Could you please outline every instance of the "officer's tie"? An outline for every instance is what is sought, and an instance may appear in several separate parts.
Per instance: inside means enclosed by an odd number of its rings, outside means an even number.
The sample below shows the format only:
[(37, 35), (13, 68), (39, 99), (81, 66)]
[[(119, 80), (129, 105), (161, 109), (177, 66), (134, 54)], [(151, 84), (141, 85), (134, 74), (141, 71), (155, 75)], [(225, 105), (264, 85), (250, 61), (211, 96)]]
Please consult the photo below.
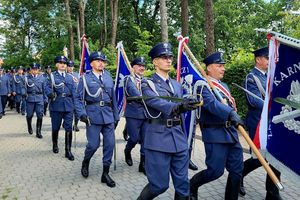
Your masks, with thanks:
[(170, 90), (174, 93), (174, 91), (172, 85), (170, 83), (169, 79), (165, 79), (167, 80), (165, 81), (167, 85), (168, 85)]
[(63, 71), (62, 76), (64, 79), (65, 77), (65, 73)]
[(102, 75), (99, 75), (99, 80), (101, 84), (103, 84), (102, 77)]

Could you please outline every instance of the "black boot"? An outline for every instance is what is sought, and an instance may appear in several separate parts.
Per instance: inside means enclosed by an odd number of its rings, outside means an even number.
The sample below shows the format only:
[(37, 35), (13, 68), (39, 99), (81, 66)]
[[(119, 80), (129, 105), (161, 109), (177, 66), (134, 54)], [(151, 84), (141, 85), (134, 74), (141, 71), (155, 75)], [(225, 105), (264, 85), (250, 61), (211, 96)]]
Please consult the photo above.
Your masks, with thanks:
[(74, 157), (71, 151), (72, 141), (72, 131), (66, 131), (65, 134), (65, 157), (69, 159), (67, 160), (73, 161), (74, 159)]
[(101, 177), (101, 181), (102, 183), (106, 183), (107, 185), (107, 186), (111, 187), (115, 187), (115, 183), (113, 179), (109, 176), (109, 170), (110, 166), (105, 166), (104, 164), (103, 168), (103, 172)]
[(78, 121), (80, 120), (77, 119), (76, 118), (73, 126), (73, 129), (75, 132), (79, 132), (80, 131), (78, 127)]
[(54, 152), (55, 154), (59, 152), (59, 149), (57, 143), (58, 145), (58, 131), (53, 131), (52, 134), (53, 150), (53, 154)]
[(194, 171), (198, 170), (198, 168), (192, 161), (191, 159), (189, 162), (189, 169), (194, 170)]
[(27, 124), (28, 132), (30, 135), (33, 134), (32, 125), (32, 117), (30, 118), (26, 118), (27, 120)]
[(144, 173), (144, 175), (146, 175), (145, 166), (145, 156), (143, 155), (140, 156), (139, 173), (140, 172)]
[(43, 109), (44, 113), (43, 111), (45, 117), (47, 113), (47, 111), (48, 103), (44, 103), (44, 111)]
[(81, 173), (83, 177), (87, 178), (89, 175), (89, 167), (90, 159), (84, 159), (82, 163)]
[[(267, 175), (266, 182), (266, 189), (267, 191), (265, 200), (282, 200), (282, 197), (280, 195), (279, 190), (273, 182), (271, 178)], [(270, 166), (270, 167), (273, 171), (277, 178), (280, 180), (281, 173), (275, 168), (271, 165)]]
[(125, 156), (125, 162), (126, 162), (128, 166), (132, 166), (133, 164), (132, 158), (131, 155), (131, 151), (130, 150), (126, 150), (125, 148), (124, 152)]
[(37, 118), (36, 127), (36, 137), (40, 139), (43, 138), (42, 134), (41, 134), (42, 120), (44, 119), (40, 118)]
[(243, 177), (241, 178), (240, 187), (239, 193), (241, 196), (245, 196), (246, 194), (243, 182)]
[(207, 182), (203, 180), (203, 177), (205, 177), (204, 171), (201, 171), (199, 172), (193, 176), (190, 180), (190, 200), (198, 200), (198, 188), (202, 185), (206, 183)]
[(176, 193), (175, 192), (174, 200), (189, 200), (189, 196), (182, 196)]
[(126, 127), (126, 125), (123, 131), (123, 137), (125, 141), (128, 141), (128, 135)]
[(20, 113), (20, 102), (16, 102), (16, 109), (17, 113)]
[(231, 175), (228, 175), (226, 187), (225, 192), (225, 200), (238, 200), (238, 196), (240, 187), (240, 178), (229, 176)]
[(148, 183), (143, 189), (138, 198), (136, 199), (139, 200), (150, 200), (154, 199), (157, 195), (153, 194), (150, 189), (150, 185)]

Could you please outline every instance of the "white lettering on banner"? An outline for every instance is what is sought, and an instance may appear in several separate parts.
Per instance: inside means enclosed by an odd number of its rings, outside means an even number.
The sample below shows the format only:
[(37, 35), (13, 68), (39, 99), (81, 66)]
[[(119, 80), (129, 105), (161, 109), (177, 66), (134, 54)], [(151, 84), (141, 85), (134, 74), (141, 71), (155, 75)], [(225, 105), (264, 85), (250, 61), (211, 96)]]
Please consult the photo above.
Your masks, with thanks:
[(275, 75), (274, 80), (274, 84), (277, 86), (283, 81), (288, 78), (290, 78), (288, 77), (296, 73), (300, 72), (300, 62), (297, 64), (293, 64), (293, 67), (289, 67), (285, 68), (287, 69), (287, 72), (280, 72), (280, 76), (279, 80)]
[(187, 67), (181, 67), (181, 74), (183, 74), (187, 73), (188, 75), (189, 71), (189, 68)]

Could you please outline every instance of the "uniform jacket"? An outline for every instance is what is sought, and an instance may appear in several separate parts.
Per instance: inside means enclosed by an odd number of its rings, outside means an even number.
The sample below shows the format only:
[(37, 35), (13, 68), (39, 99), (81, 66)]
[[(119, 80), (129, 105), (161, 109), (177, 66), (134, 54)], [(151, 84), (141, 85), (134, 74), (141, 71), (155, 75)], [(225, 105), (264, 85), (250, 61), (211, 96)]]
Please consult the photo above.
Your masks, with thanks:
[(46, 88), (46, 83), (44, 77), (40, 75), (37, 75), (37, 77), (32, 76), (34, 75), (28, 74), (25, 78), (26, 92), (27, 96), (26, 101), (31, 102), (43, 102), (47, 101), (47, 97), (45, 92)]
[(24, 95), (26, 94), (25, 81), (25, 77), (22, 75), (16, 74), (13, 79), (13, 90), (12, 88), (13, 92), (14, 92), (18, 95)]
[[(238, 137), (237, 130), (233, 127), (226, 128), (225, 126), (212, 126), (215, 124), (225, 124), (229, 117), (230, 112), (234, 110), (233, 108), (220, 102), (215, 96), (210, 89), (204, 86), (202, 93), (204, 103), (201, 109), (200, 124), (206, 124), (210, 126), (201, 129), (202, 133), (202, 138), (203, 142), (210, 143), (233, 143), (238, 141)], [(221, 83), (224, 87), (228, 88), (226, 84)]]
[(77, 104), (81, 104), (78, 100), (76, 90), (76, 86), (73, 81), (72, 76), (66, 73), (65, 72), (65, 77), (61, 76), (58, 71), (54, 71), (56, 72), (52, 72), (54, 80), (54, 86), (50, 78), (47, 85), (47, 96), (51, 95), (49, 94), (54, 94), (55, 98), (50, 101), (49, 105), (49, 109), (50, 111), (61, 112), (73, 112), (76, 103)]
[[(260, 100), (246, 93), (246, 99), (248, 107), (248, 111), (246, 116), (245, 123), (247, 127), (256, 128), (260, 118), (263, 107), (263, 101)], [(264, 98), (259, 89), (254, 79), (254, 76), (258, 78), (262, 86), (264, 91), (266, 90), (266, 85), (267, 77), (261, 72), (257, 69), (253, 68), (251, 72), (246, 76), (245, 83), (245, 88), (259, 97)]]
[[(183, 124), (170, 127), (162, 124), (156, 124), (150, 123), (146, 120), (144, 127), (144, 134), (145, 132), (144, 141), (144, 145), (145, 149), (148, 149), (163, 152), (168, 152), (172, 153), (184, 151), (188, 148), (187, 140), (187, 136), (184, 131)], [(174, 116), (176, 115), (173, 111), (175, 107), (177, 107), (179, 103), (172, 102), (164, 99), (158, 98), (153, 98), (145, 100), (147, 107), (149, 111), (148, 118), (151, 119), (156, 116), (161, 115), (156, 119), (171, 119), (177, 117), (183, 121), (183, 116)], [(149, 80), (153, 82), (156, 90), (159, 96), (165, 96), (182, 97), (182, 87), (179, 83), (172, 79), (169, 80), (173, 87), (174, 93), (170, 88), (166, 82), (160, 77), (156, 73)], [(149, 82), (143, 79), (142, 86), (142, 95), (151, 97), (154, 96), (158, 96), (153, 90), (149, 84)]]
[[(108, 71), (104, 70), (102, 77), (102, 84), (100, 81), (94, 74), (93, 72), (83, 75), (80, 79), (77, 91), (79, 95), (78, 97), (81, 101), (85, 103), (85, 107), (80, 108), (76, 107), (76, 111), (78, 114), (78, 116), (88, 115), (91, 123), (99, 125), (104, 124), (115, 123), (113, 122), (119, 121), (119, 117), (114, 89), (114, 83), (112, 77)], [(83, 77), (86, 79), (87, 87), (91, 95), (96, 94), (100, 87), (102, 91), (97, 97), (93, 97), (89, 95), (85, 88), (84, 89)], [(106, 105), (107, 106), (100, 106), (99, 103), (100, 101), (111, 104), (110, 106)]]
[(7, 75), (3, 74), (1, 75), (0, 76), (0, 95), (9, 95), (7, 94), (11, 93), (11, 88), (9, 78)]
[[(141, 100), (137, 101), (133, 101), (127, 100), (126, 104), (125, 113), (125, 117), (128, 117), (136, 119), (144, 119), (146, 118), (145, 113), (144, 106)], [(132, 81), (132, 76), (126, 76), (124, 79), (124, 87), (126, 99), (129, 97), (140, 96), (141, 94), (140, 89), (139, 91), (135, 83)]]

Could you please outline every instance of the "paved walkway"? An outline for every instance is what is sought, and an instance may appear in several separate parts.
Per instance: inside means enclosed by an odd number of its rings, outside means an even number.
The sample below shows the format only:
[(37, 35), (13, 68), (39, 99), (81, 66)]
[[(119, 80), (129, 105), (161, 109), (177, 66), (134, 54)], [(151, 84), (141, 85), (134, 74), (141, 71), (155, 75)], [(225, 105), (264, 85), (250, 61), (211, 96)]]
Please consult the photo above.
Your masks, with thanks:
[[(134, 148), (133, 153), (134, 165), (130, 168), (124, 161), (124, 157), (123, 153), (125, 142), (122, 138), (122, 132), (124, 124), (124, 118), (120, 122), (116, 133), (117, 151), (116, 171), (111, 168), (111, 175), (117, 183), (116, 188), (110, 188), (100, 182), (102, 170), (102, 153), (101, 148), (96, 153), (91, 161), (90, 170), (90, 176), (86, 179), (81, 176), (80, 171), (86, 141), (85, 136), (84, 124), (80, 123), (80, 132), (76, 133), (77, 137), (76, 148), (73, 147), (73, 153), (75, 157), (75, 162), (68, 161), (64, 156), (64, 132), (60, 131), (59, 140), (60, 153), (56, 154), (52, 154), (51, 131), (50, 120), (49, 116), (45, 116), (42, 130), (44, 138), (40, 140), (33, 135), (27, 134), (26, 121), (24, 116), (18, 115), (14, 112), (8, 111), (6, 116), (0, 120), (0, 199), (26, 199), (30, 200), (41, 199), (67, 199), (65, 200), (74, 199), (103, 199), (127, 200), (136, 199), (147, 182), (146, 176), (138, 172), (139, 148)], [(248, 176), (245, 180), (247, 195), (239, 199), (262, 200), (265, 194), (264, 184), (265, 178), (265, 172), (260, 168)], [(220, 179), (199, 188), (199, 199), (204, 200), (219, 200), (223, 199), (227, 175), (226, 172)], [(282, 179), (285, 189), (281, 194), (284, 199), (293, 200), (300, 200), (300, 187), (283, 176)], [(202, 142), (198, 139), (195, 144), (195, 148), (192, 158), (201, 170), (205, 168), (204, 160), (205, 156)], [(172, 182), (170, 182), (170, 189), (156, 199), (164, 200), (173, 199), (174, 193)], [(190, 171), (190, 178), (196, 172)], [(250, 155), (244, 154), (245, 159)], [(35, 118), (33, 125), (35, 128)]]

